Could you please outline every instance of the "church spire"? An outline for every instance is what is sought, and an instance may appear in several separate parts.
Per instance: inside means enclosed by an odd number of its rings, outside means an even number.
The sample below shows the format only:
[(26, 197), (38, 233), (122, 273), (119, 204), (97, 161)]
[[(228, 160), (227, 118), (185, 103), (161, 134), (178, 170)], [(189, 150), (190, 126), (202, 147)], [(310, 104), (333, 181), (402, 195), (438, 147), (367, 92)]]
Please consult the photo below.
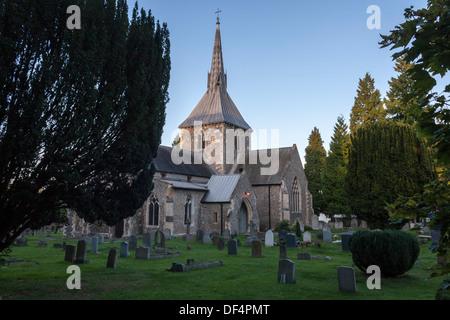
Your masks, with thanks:
[[(220, 31), (220, 26), (219, 17), (217, 18), (216, 27), (215, 39), (214, 43), (212, 60), (210, 73), (209, 71), (208, 76), (208, 91), (214, 91), (219, 88), (226, 91), (226, 75), (224, 71), (223, 60)], [(217, 13), (221, 11), (215, 12)]]

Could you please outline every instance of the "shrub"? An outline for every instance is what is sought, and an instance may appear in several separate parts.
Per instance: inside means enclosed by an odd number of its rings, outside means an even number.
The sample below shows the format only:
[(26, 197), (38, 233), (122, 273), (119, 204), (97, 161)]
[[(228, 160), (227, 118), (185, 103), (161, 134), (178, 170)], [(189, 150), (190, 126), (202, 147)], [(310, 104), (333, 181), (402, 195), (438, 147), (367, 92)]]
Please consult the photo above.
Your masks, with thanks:
[(379, 266), (382, 274), (386, 276), (394, 277), (403, 274), (412, 268), (420, 252), (420, 248), (417, 240), (414, 235), (408, 233), (403, 231), (393, 230), (385, 230), (383, 231), (356, 231), (350, 239), (349, 246), (352, 256), (354, 264), (361, 270), (365, 272), (368, 266), (373, 265)]
[(290, 230), (291, 232), (290, 224), (289, 220), (283, 220), (279, 222), (276, 225), (274, 230), (276, 231), (285, 230), (289, 232)]

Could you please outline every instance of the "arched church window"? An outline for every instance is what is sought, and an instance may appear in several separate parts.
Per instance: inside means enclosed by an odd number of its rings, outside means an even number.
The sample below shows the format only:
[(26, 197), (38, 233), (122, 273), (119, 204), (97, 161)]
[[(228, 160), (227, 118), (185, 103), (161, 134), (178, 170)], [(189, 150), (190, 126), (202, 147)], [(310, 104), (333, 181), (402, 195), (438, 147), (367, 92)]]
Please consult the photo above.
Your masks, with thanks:
[(191, 223), (192, 215), (192, 200), (191, 196), (187, 196), (185, 204), (185, 208), (184, 223), (186, 225), (189, 220)]
[(159, 223), (159, 203), (157, 198), (153, 195), (151, 195), (151, 197), (149, 205), (149, 215), (148, 224), (151, 225), (157, 226)]
[(291, 212), (300, 212), (300, 192), (299, 183), (297, 178), (295, 178), (293, 184), (292, 190), (291, 193), (290, 202)]

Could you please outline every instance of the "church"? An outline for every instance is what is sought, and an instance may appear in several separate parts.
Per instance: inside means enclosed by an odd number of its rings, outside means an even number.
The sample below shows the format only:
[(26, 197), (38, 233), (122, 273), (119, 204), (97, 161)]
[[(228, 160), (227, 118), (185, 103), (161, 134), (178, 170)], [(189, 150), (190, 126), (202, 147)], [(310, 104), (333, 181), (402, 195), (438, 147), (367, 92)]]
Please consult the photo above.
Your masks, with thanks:
[(218, 18), (216, 26), (211, 68), (207, 78), (207, 91), (187, 118), (179, 125), (180, 133), (179, 145), (174, 147), (159, 146), (157, 156), (152, 163), (156, 170), (153, 180), (154, 186), (149, 197), (135, 215), (122, 221), (113, 227), (86, 223), (69, 209), (69, 223), (64, 230), (65, 236), (78, 236), (102, 233), (119, 238), (159, 230), (167, 232), (174, 236), (179, 236), (201, 230), (205, 233), (217, 232), (221, 235), (226, 229), (232, 234), (246, 234), (252, 231), (274, 229), (277, 223), (287, 219), (292, 225), (297, 219), (305, 225), (310, 225), (313, 216), (312, 199), (308, 186), (301, 159), (296, 145), (275, 149), (251, 150), (251, 127), (243, 118), (227, 91), (227, 75), (224, 70), (224, 65), (220, 32), (220, 23)]

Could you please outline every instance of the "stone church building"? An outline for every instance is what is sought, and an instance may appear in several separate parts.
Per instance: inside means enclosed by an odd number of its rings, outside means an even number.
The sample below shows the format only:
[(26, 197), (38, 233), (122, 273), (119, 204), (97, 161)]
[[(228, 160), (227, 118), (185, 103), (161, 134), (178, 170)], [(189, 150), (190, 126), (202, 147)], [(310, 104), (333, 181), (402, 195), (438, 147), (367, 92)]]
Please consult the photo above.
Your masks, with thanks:
[(250, 228), (261, 230), (273, 229), (280, 220), (288, 220), (293, 224), (297, 219), (310, 226), (313, 214), (312, 201), (300, 156), (296, 146), (265, 150), (251, 150), (251, 128), (243, 118), (227, 91), (227, 75), (224, 71), (219, 21), (217, 20), (211, 68), (208, 74), (207, 91), (188, 117), (179, 125), (180, 133), (180, 141), (179, 148), (160, 146), (156, 157), (153, 162), (156, 172), (154, 178), (154, 187), (148, 199), (135, 215), (112, 227), (86, 223), (73, 212), (69, 210), (69, 223), (65, 228), (65, 236), (76, 236), (103, 233), (117, 237), (138, 235), (158, 229), (179, 236), (185, 234), (188, 224), (191, 234), (200, 229), (207, 233), (215, 231), (220, 234), (227, 229), (233, 234), (245, 234), (250, 232)]

